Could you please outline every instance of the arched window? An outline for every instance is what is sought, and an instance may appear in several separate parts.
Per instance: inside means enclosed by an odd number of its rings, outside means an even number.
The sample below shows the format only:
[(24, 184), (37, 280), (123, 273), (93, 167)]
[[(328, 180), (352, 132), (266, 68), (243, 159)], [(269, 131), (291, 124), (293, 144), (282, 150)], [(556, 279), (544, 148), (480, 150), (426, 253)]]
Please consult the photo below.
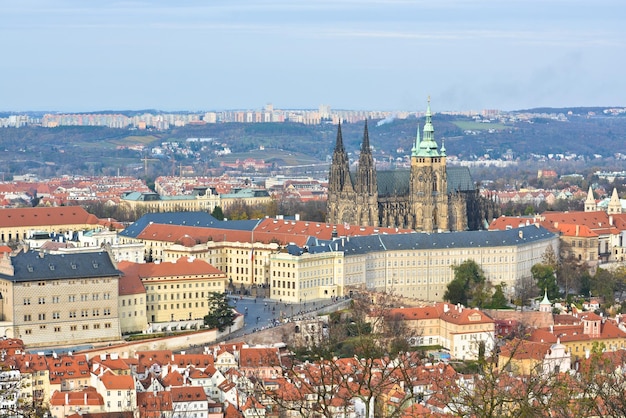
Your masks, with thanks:
[(433, 175), (432, 190), (433, 192), (437, 192), (437, 175), (435, 174)]

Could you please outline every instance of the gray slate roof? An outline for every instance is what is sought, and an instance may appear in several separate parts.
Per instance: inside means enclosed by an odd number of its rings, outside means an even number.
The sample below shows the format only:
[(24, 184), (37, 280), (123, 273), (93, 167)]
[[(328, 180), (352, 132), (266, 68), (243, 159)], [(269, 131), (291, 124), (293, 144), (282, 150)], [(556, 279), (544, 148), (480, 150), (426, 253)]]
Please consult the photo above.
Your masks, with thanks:
[(335, 239), (334, 241), (323, 241), (310, 237), (307, 243), (310, 252), (337, 251), (343, 251), (346, 256), (364, 254), (383, 251), (429, 249), (495, 247), (520, 245), (554, 238), (557, 236), (544, 228), (532, 225), (531, 226), (502, 231), (472, 231), (437, 233), (386, 234)]
[[(376, 176), (377, 181), (378, 195), (382, 197), (387, 196), (405, 196), (409, 194), (410, 170), (391, 170), (389, 171), (377, 171)], [(447, 192), (451, 193), (459, 191), (472, 191), (476, 189), (468, 167), (456, 166), (446, 166), (447, 180)], [(354, 182), (357, 174), (351, 171), (350, 175)]]
[(115, 267), (108, 253), (100, 251), (87, 253), (54, 254), (46, 254), (35, 251), (29, 251), (20, 253), (10, 258), (15, 271), (13, 276), (0, 274), (0, 278), (14, 282), (23, 282), (44, 280), (92, 278), (118, 276), (122, 274)]
[(203, 227), (219, 228), (231, 230), (235, 230), (252, 231), (260, 220), (219, 221), (208, 213), (200, 211), (201, 212), (178, 212), (156, 213), (146, 214), (119, 233), (119, 235), (132, 238), (137, 237), (146, 227), (152, 223), (168, 225)]

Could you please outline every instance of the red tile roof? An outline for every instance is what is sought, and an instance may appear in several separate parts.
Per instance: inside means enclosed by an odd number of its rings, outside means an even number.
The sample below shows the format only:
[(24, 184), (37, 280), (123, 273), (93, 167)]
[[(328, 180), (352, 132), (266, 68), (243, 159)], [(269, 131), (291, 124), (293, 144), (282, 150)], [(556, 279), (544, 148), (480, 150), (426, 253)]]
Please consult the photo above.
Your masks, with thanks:
[(161, 412), (173, 411), (171, 391), (161, 391), (159, 392), (137, 392), (137, 405), (139, 412), (139, 416), (150, 418), (161, 418)]
[(140, 263), (136, 263), (128, 261), (122, 261), (118, 263), (118, 269), (123, 273), (118, 282), (118, 287), (119, 295), (122, 296), (138, 294), (145, 294), (146, 291), (139, 274), (139, 269)]
[(65, 392), (55, 391), (52, 395), (50, 401), (50, 405), (55, 406), (103, 406), (104, 404), (103, 397), (92, 386), (84, 389), (70, 392)]
[(15, 227), (42, 227), (52, 225), (99, 225), (99, 220), (95, 215), (89, 214), (86, 210), (79, 206), (62, 206), (60, 207), (45, 207), (23, 208), (10, 208), (0, 209), (0, 228)]
[(331, 239), (334, 230), (340, 236), (365, 236), (380, 233), (395, 233), (399, 232), (410, 233), (415, 232), (407, 229), (367, 227), (353, 226), (346, 224), (331, 224), (312, 222), (267, 218), (260, 221), (253, 231), (183, 226), (153, 223), (147, 226), (141, 233), (137, 235), (137, 239), (167, 242), (190, 246), (209, 241), (248, 242), (261, 242), (265, 243), (278, 242), (282, 244), (294, 243), (298, 245), (304, 245), (309, 236), (325, 240)]
[(500, 355), (504, 357), (511, 358), (518, 360), (526, 359), (543, 360), (553, 344), (546, 342), (539, 342), (515, 339), (508, 342), (505, 345), (501, 347)]
[(172, 402), (190, 402), (207, 401), (207, 397), (205, 392), (203, 388), (199, 386), (186, 386), (184, 387), (174, 387), (171, 389), (172, 397)]
[(50, 376), (50, 384), (60, 384), (64, 380), (68, 380), (89, 378), (90, 374), (89, 365), (85, 355), (63, 355), (65, 356), (53, 357), (46, 357), (46, 361)]
[(128, 271), (129, 276), (137, 275), (141, 278), (181, 276), (198, 275), (202, 276), (209, 275), (222, 275), (225, 273), (203, 260), (191, 257), (182, 257), (174, 262), (148, 263), (133, 263), (123, 261), (119, 263), (118, 267), (125, 275)]
[(402, 308), (393, 308), (385, 315), (391, 318), (396, 318), (407, 320), (441, 319), (454, 324), (462, 325), (491, 323), (495, 323), (493, 319), (489, 317), (486, 313), (477, 309), (467, 308), (448, 303), (438, 303), (434, 305), (424, 307)]
[(133, 376), (129, 375), (116, 375), (109, 371), (106, 371), (100, 378), (105, 388), (111, 390), (132, 390), (135, 388)]
[(241, 348), (239, 363), (240, 368), (276, 367), (280, 367), (280, 355), (277, 348), (269, 348), (250, 347), (246, 348)]

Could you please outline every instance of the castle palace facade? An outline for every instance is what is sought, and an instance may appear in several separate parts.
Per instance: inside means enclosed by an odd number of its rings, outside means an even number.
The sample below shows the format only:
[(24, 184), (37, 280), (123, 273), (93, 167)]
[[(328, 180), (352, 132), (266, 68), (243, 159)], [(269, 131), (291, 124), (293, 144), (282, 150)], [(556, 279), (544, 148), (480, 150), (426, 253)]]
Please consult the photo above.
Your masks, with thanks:
[(447, 166), (445, 144), (439, 148), (434, 138), (434, 131), (429, 101), (422, 138), (418, 126), (416, 139), (412, 148), (410, 170), (377, 171), (370, 147), (368, 129), (366, 121), (357, 169), (354, 173), (350, 171), (349, 159), (344, 147), (340, 123), (338, 129), (329, 175), (327, 210), (327, 223), (345, 223), (353, 225), (407, 228), (427, 232), (476, 230), (484, 228), (485, 222), (498, 215), (494, 201), (480, 196), (467, 167)]

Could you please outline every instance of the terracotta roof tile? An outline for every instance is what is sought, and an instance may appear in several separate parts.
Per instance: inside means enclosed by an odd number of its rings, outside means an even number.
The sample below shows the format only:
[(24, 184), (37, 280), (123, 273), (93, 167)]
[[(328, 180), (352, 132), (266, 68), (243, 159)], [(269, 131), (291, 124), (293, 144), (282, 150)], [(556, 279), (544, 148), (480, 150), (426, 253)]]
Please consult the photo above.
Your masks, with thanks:
[(0, 210), (0, 228), (13, 227), (41, 227), (51, 225), (98, 225), (99, 221), (97, 217), (89, 213), (80, 206), (63, 206), (59, 207), (46, 207), (24, 208), (8, 208)]

